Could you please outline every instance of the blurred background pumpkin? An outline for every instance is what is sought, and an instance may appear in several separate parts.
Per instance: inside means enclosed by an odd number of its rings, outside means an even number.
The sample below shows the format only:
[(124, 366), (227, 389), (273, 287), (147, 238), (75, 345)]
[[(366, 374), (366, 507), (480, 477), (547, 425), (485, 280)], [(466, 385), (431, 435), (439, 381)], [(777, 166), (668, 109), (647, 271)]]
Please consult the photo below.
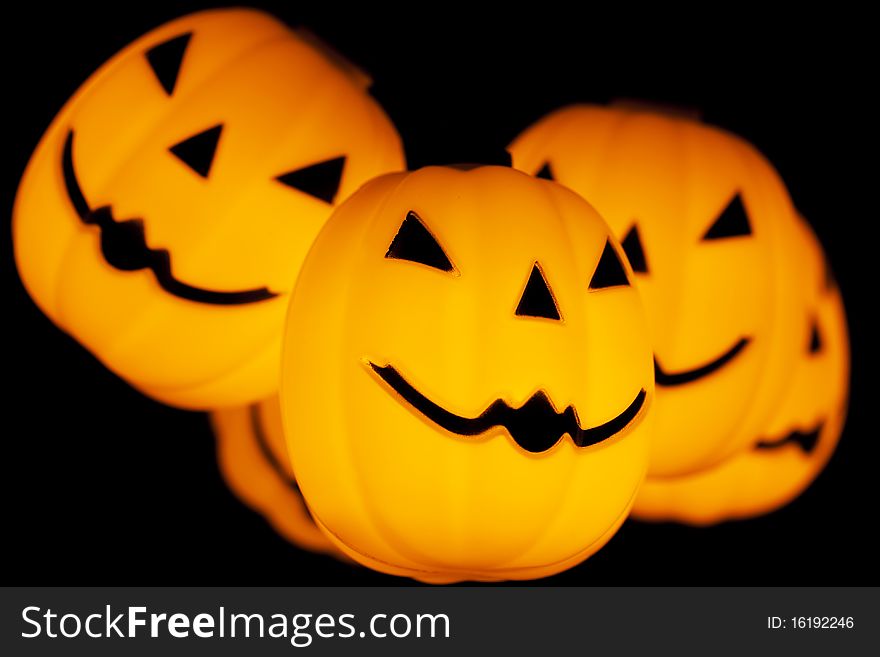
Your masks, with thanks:
[[(589, 26), (563, 6), (519, 14), (453, 9), (409, 16), (402, 32), (399, 6), (373, 3), (346, 7), (344, 21), (336, 5), (255, 0), (247, 4), (268, 10), (292, 26), (304, 24), (374, 77), (372, 92), (401, 132), (411, 166), (454, 159), (471, 143), (503, 145), (547, 113), (573, 103), (605, 103), (621, 96), (699, 108), (704, 121), (744, 137), (766, 156), (782, 176), (795, 203), (815, 227), (838, 281), (848, 315), (853, 361), (850, 410), (839, 446), (814, 484), (793, 503), (768, 516), (703, 529), (671, 524), (626, 523), (606, 548), (581, 565), (541, 584), (815, 584), (866, 583), (866, 573), (876, 572), (871, 523), (864, 520), (876, 502), (864, 483), (871, 480), (880, 456), (878, 442), (864, 439), (873, 431), (874, 328), (871, 320), (874, 246), (863, 227), (874, 205), (873, 150), (869, 143), (872, 43), (868, 23), (828, 14), (803, 15), (794, 29), (789, 15), (756, 21), (752, 13), (722, 11), (696, 28), (692, 19), (642, 22), (628, 15)], [(207, 416), (168, 408), (134, 392), (43, 316), (20, 285), (8, 240), (3, 258), (8, 336), (7, 378), (13, 382), (7, 407), (20, 431), (9, 440), (5, 458), (15, 473), (6, 479), (8, 527), (18, 538), (7, 547), (20, 572), (37, 573), (48, 584), (71, 582), (76, 572), (137, 572), (148, 578), (210, 585), (220, 570), (229, 584), (408, 583), (293, 547), (230, 492), (217, 467), (214, 436)], [(6, 88), (15, 100), (6, 104), (4, 206), (11, 210), (16, 186), (37, 141), (59, 108), (100, 64), (146, 31), (186, 13), (223, 4), (206, 0), (160, 0), (114, 8), (85, 1), (67, 5), (17, 4), (6, 9), (10, 30), (3, 42)], [(58, 537), (89, 537), (67, 542), (64, 552), (58, 550)], [(815, 33), (826, 34), (828, 47), (816, 47)]]

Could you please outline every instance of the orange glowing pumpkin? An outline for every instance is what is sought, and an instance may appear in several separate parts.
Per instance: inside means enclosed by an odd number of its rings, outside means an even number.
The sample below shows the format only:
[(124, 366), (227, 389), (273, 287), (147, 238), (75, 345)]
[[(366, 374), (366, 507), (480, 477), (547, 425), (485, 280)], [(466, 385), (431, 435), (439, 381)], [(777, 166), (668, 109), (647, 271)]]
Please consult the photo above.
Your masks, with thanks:
[(618, 244), (593, 208), (565, 187), (500, 166), (434, 167), (379, 177), (358, 190), (330, 218), (307, 256), (292, 298), (286, 331), (280, 395), (285, 433), (296, 476), (316, 520), (343, 552), (372, 569), (433, 582), (535, 578), (557, 573), (586, 559), (608, 541), (627, 515), (647, 463), (653, 386), (651, 351), (641, 303)]
[(773, 167), (752, 146), (740, 138), (687, 117), (636, 107), (571, 106), (550, 114), (522, 133), (510, 146), (516, 168), (560, 182), (585, 197), (610, 224), (628, 256), (646, 306), (654, 351), (657, 399), (657, 420), (648, 473), (650, 479), (680, 476), (706, 469), (745, 449), (767, 425), (788, 385), (808, 328), (804, 323), (797, 217), (786, 188)]
[[(641, 489), (632, 515), (645, 520), (673, 520), (700, 526), (730, 519), (751, 517), (770, 512), (787, 504), (803, 492), (821, 472), (833, 453), (844, 425), (848, 397), (850, 356), (845, 313), (840, 292), (830, 275), (817, 240), (808, 234), (810, 246), (801, 250), (803, 257), (812, 265), (803, 285), (808, 288), (810, 300), (801, 316), (802, 323), (808, 328), (809, 339), (798, 343), (801, 354), (788, 391), (780, 400), (773, 419), (754, 440), (750, 448), (705, 471), (682, 477), (648, 480)], [(804, 223), (804, 234), (810, 230)]]
[(31, 158), (18, 189), (13, 218), (16, 263), (26, 288), (41, 309), (117, 374), (148, 395), (173, 405), (197, 408), (243, 405), (268, 397), (277, 391), (282, 325), (289, 295), (305, 252), (336, 204), (374, 175), (403, 168), (402, 146), (392, 123), (365, 90), (366, 78), (268, 15), (254, 10), (224, 9), (193, 14), (156, 28), (115, 55), (83, 84), (52, 122)]

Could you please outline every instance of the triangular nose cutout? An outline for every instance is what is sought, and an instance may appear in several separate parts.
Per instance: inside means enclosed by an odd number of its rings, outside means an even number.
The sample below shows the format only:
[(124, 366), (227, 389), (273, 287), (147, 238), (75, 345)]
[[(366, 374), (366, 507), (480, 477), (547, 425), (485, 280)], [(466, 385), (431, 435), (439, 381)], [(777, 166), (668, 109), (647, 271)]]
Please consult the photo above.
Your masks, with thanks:
[(561, 317), (552, 293), (537, 262), (535, 262), (520, 300), (515, 312), (516, 316), (543, 318), (552, 320), (561, 321)]
[(204, 178), (208, 177), (223, 127), (223, 124), (219, 124), (170, 147), (169, 151), (200, 176)]

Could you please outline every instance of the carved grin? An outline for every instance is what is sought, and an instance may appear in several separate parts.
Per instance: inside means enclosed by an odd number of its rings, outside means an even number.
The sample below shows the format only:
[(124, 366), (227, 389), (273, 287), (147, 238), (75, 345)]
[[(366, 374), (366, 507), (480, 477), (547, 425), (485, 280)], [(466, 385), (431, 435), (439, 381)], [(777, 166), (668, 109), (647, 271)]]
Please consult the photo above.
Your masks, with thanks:
[(392, 365), (380, 366), (368, 361), (369, 365), (376, 375), (417, 412), (447, 431), (462, 436), (477, 436), (497, 426), (505, 428), (516, 443), (527, 452), (538, 453), (547, 451), (559, 442), (566, 433), (578, 447), (585, 447), (599, 443), (612, 437), (635, 421), (646, 400), (646, 391), (641, 389), (626, 409), (606, 423), (586, 429), (580, 427), (576, 411), (573, 406), (568, 406), (561, 413), (557, 412), (545, 391), (538, 391), (517, 409), (500, 400), (496, 400), (476, 418), (468, 418), (457, 415), (434, 403), (416, 389)]
[(766, 439), (762, 440), (756, 444), (755, 449), (760, 450), (771, 450), (778, 449), (790, 444), (796, 445), (804, 454), (809, 455), (813, 452), (818, 444), (820, 435), (825, 423), (821, 422), (812, 429), (804, 432), (798, 430), (794, 430), (781, 438), (775, 439)]
[(252, 303), (274, 298), (278, 295), (265, 287), (255, 289), (236, 291), (215, 291), (196, 287), (180, 281), (173, 276), (170, 253), (164, 249), (151, 249), (146, 243), (143, 220), (133, 219), (119, 221), (114, 219), (110, 205), (92, 208), (87, 201), (78, 182), (73, 162), (73, 133), (71, 129), (67, 134), (62, 157), (62, 171), (68, 197), (81, 221), (87, 225), (98, 226), (100, 230), (102, 254), (107, 263), (121, 271), (151, 270), (161, 288), (172, 295), (194, 302), (217, 305), (238, 305)]
[(657, 385), (666, 387), (682, 385), (693, 382), (714, 373), (734, 359), (750, 342), (750, 338), (742, 338), (727, 351), (711, 362), (696, 368), (684, 371), (672, 373), (664, 371), (655, 355), (654, 359), (655, 375), (655, 381)]

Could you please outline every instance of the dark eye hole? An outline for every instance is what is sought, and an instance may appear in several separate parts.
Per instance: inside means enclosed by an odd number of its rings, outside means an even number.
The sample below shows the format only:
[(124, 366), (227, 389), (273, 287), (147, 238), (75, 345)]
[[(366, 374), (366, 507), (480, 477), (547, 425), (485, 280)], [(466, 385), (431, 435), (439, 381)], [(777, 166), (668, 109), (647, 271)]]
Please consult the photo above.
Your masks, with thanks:
[(589, 290), (596, 290), (618, 286), (629, 286), (630, 284), (623, 265), (616, 251), (610, 241), (606, 241), (605, 246), (589, 285)]
[(814, 317), (811, 324), (811, 332), (809, 346), (809, 353), (812, 355), (820, 354), (823, 349), (823, 341), (817, 320)]
[(549, 162), (545, 162), (539, 170), (535, 173), (535, 177), (550, 180), (555, 180), (555, 177), (553, 173)]
[(624, 252), (627, 257), (634, 272), (644, 274), (648, 273), (648, 267), (645, 255), (637, 225), (634, 224), (624, 238), (621, 243)]
[(454, 267), (437, 240), (430, 232), (415, 212), (409, 210), (386, 253), (384, 258), (403, 260), (422, 264), (432, 268), (451, 273), (455, 271)]
[(562, 321), (556, 301), (538, 262), (534, 263), (527, 282), (515, 311), (515, 316), (542, 318)]
[(339, 188), (346, 158), (342, 156), (311, 165), (277, 176), (276, 180), (287, 186), (298, 190), (323, 201), (329, 204), (333, 203)]
[(207, 178), (210, 171), (224, 124), (219, 124), (184, 140), (173, 146), (168, 150), (201, 177)]
[(185, 33), (155, 46), (148, 50), (145, 54), (147, 60), (153, 72), (166, 94), (171, 96), (174, 91), (185, 52), (189, 43), (192, 33)]
[(748, 216), (740, 194), (738, 192), (702, 237), (704, 241), (751, 235), (752, 233)]

